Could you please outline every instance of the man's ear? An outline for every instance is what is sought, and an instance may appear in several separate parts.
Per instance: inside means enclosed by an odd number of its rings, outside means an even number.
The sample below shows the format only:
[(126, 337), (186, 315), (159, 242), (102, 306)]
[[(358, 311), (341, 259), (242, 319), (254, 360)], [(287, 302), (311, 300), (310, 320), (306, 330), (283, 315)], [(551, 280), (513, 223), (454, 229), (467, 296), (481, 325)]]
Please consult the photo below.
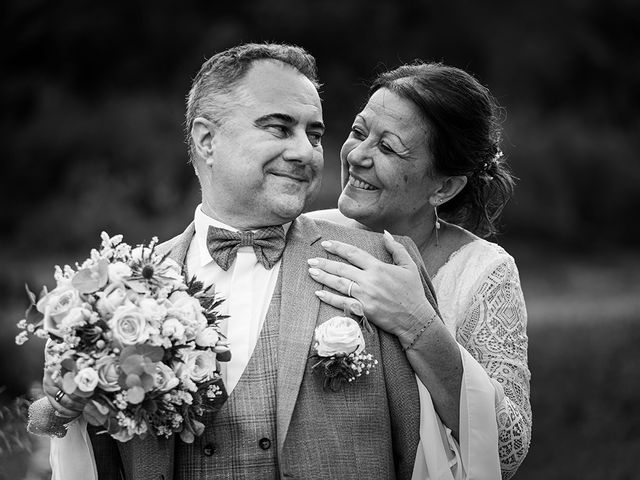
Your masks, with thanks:
[(204, 160), (207, 165), (211, 165), (213, 154), (213, 139), (215, 131), (215, 124), (206, 118), (198, 117), (193, 122), (191, 132), (191, 136), (197, 155)]
[(430, 203), (433, 205), (440, 205), (452, 199), (465, 187), (468, 179), (463, 175), (455, 176), (444, 177), (439, 188), (437, 188), (430, 198)]

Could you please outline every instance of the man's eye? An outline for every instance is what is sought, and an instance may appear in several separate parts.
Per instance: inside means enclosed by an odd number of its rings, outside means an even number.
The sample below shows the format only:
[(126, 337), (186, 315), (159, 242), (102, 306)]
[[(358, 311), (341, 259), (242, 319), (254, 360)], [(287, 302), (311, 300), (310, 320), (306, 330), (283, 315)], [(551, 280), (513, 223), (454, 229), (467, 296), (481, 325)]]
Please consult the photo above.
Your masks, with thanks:
[(308, 133), (307, 134), (308, 138), (312, 146), (317, 146), (321, 145), (321, 141), (323, 135), (319, 133), (310, 132)]
[(351, 133), (353, 137), (359, 140), (363, 140), (366, 138), (366, 134), (358, 127), (354, 125), (351, 129)]
[(288, 135), (289, 131), (288, 127), (284, 125), (277, 124), (273, 124), (271, 125), (267, 125), (267, 129), (273, 133), (279, 136), (283, 137)]

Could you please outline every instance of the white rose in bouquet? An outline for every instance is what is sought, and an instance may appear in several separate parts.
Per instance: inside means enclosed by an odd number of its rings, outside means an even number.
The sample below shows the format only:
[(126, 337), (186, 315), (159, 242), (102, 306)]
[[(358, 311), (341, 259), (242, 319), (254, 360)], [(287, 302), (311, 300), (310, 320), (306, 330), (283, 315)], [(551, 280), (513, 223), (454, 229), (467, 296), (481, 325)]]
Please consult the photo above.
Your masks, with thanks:
[(144, 316), (136, 305), (125, 305), (117, 308), (108, 324), (112, 330), (114, 338), (125, 345), (131, 345), (144, 343), (149, 337), (149, 331), (147, 327), (147, 322)]
[(43, 322), (45, 330), (52, 332), (57, 332), (61, 322), (67, 315), (71, 309), (82, 304), (78, 291), (69, 284), (62, 283), (38, 301), (36, 307), (38, 311), (44, 315)]

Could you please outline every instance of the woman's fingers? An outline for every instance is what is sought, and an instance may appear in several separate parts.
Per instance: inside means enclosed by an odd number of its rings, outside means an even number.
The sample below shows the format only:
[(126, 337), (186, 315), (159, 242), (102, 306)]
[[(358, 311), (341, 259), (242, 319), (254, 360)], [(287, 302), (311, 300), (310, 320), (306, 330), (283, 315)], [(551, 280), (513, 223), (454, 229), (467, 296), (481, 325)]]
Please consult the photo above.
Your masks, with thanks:
[(389, 232), (385, 230), (384, 233), (384, 243), (387, 250), (392, 256), (395, 265), (403, 266), (408, 267), (415, 266), (415, 264), (405, 247), (401, 243), (397, 242)]
[(364, 315), (362, 303), (356, 299), (349, 297), (343, 296), (324, 290), (320, 290), (315, 292), (319, 299), (324, 302), (343, 311), (352, 313), (358, 316), (362, 316)]
[(325, 250), (344, 259), (352, 265), (360, 269), (364, 269), (379, 261), (374, 257), (360, 248), (338, 241), (330, 240), (332, 241), (323, 241), (321, 244)]
[[(328, 265), (331, 264), (345, 265), (344, 264), (323, 259), (311, 259), (307, 262), (313, 267), (309, 268), (309, 273), (314, 280), (336, 291), (340, 292), (346, 296), (355, 296), (357, 288), (357, 282), (343, 276), (344, 272), (342, 274), (338, 273), (334, 265)], [(337, 273), (336, 274), (328, 273), (332, 271)]]

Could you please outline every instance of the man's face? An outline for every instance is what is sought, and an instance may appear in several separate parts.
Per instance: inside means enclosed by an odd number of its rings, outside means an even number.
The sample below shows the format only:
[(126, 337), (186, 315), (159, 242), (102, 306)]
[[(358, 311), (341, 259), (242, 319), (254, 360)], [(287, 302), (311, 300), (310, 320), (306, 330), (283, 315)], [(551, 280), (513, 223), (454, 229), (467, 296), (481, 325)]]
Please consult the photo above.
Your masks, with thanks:
[(234, 227), (243, 229), (282, 224), (295, 219), (319, 189), (323, 164), (321, 140), (324, 130), (320, 98), (312, 82), (292, 67), (276, 61), (262, 60), (256, 62), (236, 87), (230, 98), (230, 108), (211, 136), (211, 155), (206, 160), (204, 174), (209, 176), (208, 181), (202, 181), (204, 212)]

